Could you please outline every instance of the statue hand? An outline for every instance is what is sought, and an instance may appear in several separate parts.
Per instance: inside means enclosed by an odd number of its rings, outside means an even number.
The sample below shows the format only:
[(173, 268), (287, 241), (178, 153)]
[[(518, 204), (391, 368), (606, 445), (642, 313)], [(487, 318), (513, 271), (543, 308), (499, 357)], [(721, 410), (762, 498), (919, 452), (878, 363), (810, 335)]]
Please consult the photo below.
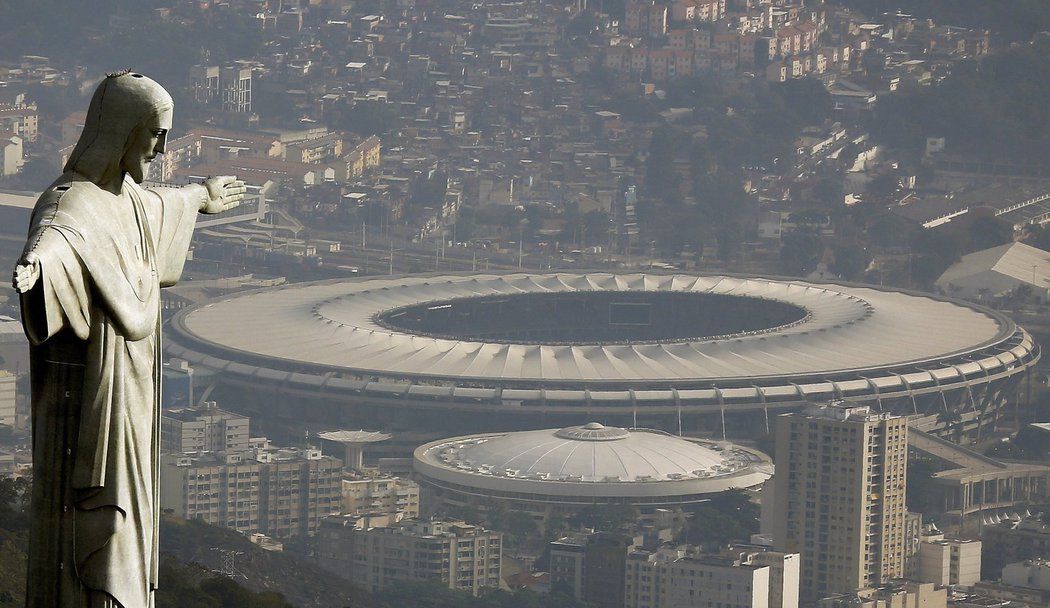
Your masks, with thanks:
[(200, 207), (200, 213), (211, 214), (220, 213), (236, 207), (242, 202), (246, 189), (243, 181), (237, 179), (233, 175), (208, 178), (204, 183), (210, 198)]
[(20, 293), (27, 293), (34, 287), (40, 276), (40, 263), (36, 254), (32, 252), (28, 252), (16, 266), (13, 275), (12, 283), (15, 290)]

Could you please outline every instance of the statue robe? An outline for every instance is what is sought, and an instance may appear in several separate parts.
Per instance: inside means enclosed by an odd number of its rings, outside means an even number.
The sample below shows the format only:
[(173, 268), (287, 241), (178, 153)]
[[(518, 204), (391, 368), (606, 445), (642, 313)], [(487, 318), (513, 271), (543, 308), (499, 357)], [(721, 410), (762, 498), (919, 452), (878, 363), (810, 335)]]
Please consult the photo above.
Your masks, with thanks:
[(31, 585), (27, 592), (27, 608), (150, 608), (157, 584), (159, 507), (160, 287), (174, 284), (181, 275), (199, 206), (206, 194), (202, 186), (146, 191), (126, 177), (121, 196), (114, 195), (69, 172), (39, 198), (33, 213), (26, 250), (38, 255), (42, 274), (34, 288), (22, 296), (23, 324), (31, 343), (32, 413), (34, 470), (29, 581), (58, 581), (55, 585)]

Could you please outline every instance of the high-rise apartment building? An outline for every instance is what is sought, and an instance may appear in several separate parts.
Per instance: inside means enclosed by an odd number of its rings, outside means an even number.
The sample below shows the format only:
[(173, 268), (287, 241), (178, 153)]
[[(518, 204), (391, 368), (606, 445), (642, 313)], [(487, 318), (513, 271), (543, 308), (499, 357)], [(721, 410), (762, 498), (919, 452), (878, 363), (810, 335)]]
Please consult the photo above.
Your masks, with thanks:
[(876, 586), (904, 575), (905, 534), (905, 493), (907, 458), (907, 420), (903, 417), (872, 412), (868, 407), (842, 402), (835, 402), (796, 413), (779, 416), (776, 430), (776, 466), (773, 522), (774, 544), (779, 551), (801, 553), (801, 596), (806, 602), (836, 594), (845, 594)]
[(321, 565), (363, 588), (373, 592), (380, 591), (386, 586), (405, 580), (430, 581), (477, 595), (485, 588), (496, 588), (500, 585), (501, 569), (502, 534), (457, 521), (439, 521), (405, 520), (362, 528), (358, 517), (340, 516), (325, 519), (318, 535), (318, 554)]
[(257, 532), (281, 538), (316, 533), (322, 519), (340, 512), (342, 464), (338, 459), (322, 455), (318, 449), (289, 449), (261, 447), (243, 452), (216, 452), (168, 454), (161, 457), (161, 488), (162, 508), (172, 510), (175, 515), (188, 519), (198, 519), (245, 533)]
[(161, 453), (175, 454), (189, 452), (241, 452), (249, 449), (250, 429), (250, 421), (247, 417), (217, 408), (214, 402), (206, 402), (203, 407), (168, 410), (164, 412), (161, 419)]

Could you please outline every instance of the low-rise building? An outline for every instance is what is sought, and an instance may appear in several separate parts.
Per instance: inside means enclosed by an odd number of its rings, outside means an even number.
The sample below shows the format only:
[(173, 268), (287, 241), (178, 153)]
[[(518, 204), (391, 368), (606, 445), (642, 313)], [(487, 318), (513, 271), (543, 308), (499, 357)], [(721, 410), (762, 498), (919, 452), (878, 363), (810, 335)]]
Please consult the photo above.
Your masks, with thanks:
[(1050, 560), (1042, 559), (1035, 559), (1009, 564), (1002, 569), (1002, 582), (1007, 585), (1050, 591)]
[(24, 156), (23, 143), (23, 139), (19, 136), (11, 132), (0, 129), (0, 177), (4, 177), (16, 174), (20, 171), (25, 161)]
[(989, 580), (997, 579), (1007, 564), (1050, 556), (1050, 527), (1037, 515), (1016, 521), (1007, 519), (997, 524), (983, 526), (981, 533), (982, 547), (982, 579)]
[(0, 104), (0, 132), (11, 132), (26, 142), (32, 143), (36, 141), (39, 135), (38, 127), (39, 119), (37, 104), (33, 102), (26, 103), (25, 102), (8, 105)]
[(420, 486), (409, 479), (381, 476), (343, 479), (341, 484), (342, 496), (342, 512), (350, 514), (356, 513), (379, 512), (385, 513), (402, 512), (406, 518), (420, 517)]
[(940, 586), (952, 585), (956, 586), (969, 587), (981, 580), (981, 541), (975, 540), (944, 538), (943, 533), (924, 538), (920, 543), (916, 570), (913, 577), (919, 581), (935, 583)]
[(863, 589), (854, 593), (841, 594), (821, 599), (818, 603), (818, 608), (947, 608), (947, 588), (937, 587), (933, 583), (905, 581), (895, 581), (879, 587)]
[(974, 591), (985, 597), (1007, 602), (1011, 608), (1043, 608), (1050, 605), (1050, 561), (1043, 559), (1033, 559), (1006, 565), (1002, 570), (1002, 578), (1001, 582), (982, 581), (974, 586)]
[(501, 574), (502, 534), (458, 521), (427, 521), (419, 520), (387, 521), (374, 520), (362, 525), (362, 518), (341, 516), (324, 519), (318, 538), (318, 552), (321, 566), (374, 593), (400, 581), (428, 581), (477, 595), (484, 589), (499, 587)]

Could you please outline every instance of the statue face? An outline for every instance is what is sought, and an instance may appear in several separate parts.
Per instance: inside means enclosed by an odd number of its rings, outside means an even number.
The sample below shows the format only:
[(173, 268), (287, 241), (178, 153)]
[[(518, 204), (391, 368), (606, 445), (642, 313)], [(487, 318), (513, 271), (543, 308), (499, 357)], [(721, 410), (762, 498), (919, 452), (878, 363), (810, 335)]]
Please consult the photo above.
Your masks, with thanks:
[(165, 109), (136, 127), (131, 136), (126, 150), (121, 162), (121, 169), (130, 175), (136, 183), (142, 183), (148, 168), (147, 166), (157, 154), (165, 153), (166, 136), (171, 124), (171, 109)]

